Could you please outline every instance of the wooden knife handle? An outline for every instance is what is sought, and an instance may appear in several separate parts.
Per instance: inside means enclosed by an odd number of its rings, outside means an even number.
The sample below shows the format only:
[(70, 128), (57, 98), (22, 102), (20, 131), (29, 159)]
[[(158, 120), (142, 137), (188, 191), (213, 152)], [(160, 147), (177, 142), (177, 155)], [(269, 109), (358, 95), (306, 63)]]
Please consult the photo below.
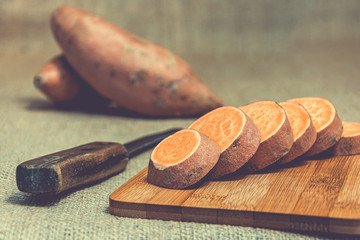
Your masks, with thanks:
[(125, 147), (119, 143), (105, 142), (93, 142), (87, 144), (30, 160), (19, 165), (16, 170), (16, 175), (17, 185), (20, 191), (32, 193), (52, 193), (56, 194), (62, 192), (71, 188), (97, 181), (115, 174), (125, 169), (128, 162), (127, 151)]

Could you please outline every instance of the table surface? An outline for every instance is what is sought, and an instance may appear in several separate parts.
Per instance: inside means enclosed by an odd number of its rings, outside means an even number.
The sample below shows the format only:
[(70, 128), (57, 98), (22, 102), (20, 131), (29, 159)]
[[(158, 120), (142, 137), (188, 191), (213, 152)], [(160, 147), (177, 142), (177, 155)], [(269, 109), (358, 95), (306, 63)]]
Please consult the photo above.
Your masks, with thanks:
[[(51, 38), (47, 26), (40, 21), (45, 16), (36, 22), (43, 28), (31, 33), (23, 27), (15, 28), (0, 26), (0, 33), (6, 33), (0, 36), (0, 128), (0, 239), (182, 239), (237, 239), (271, 239), (315, 239), (333, 236), (278, 231), (267, 229), (225, 225), (153, 220), (117, 217), (109, 213), (109, 195), (147, 165), (150, 152), (146, 152), (132, 159), (129, 163), (125, 171), (96, 185), (54, 197), (36, 196), (20, 192), (16, 187), (15, 168), (21, 162), (50, 153), (93, 141), (105, 141), (124, 142), (144, 135), (174, 127), (186, 127), (195, 119), (191, 118), (171, 118), (163, 119), (138, 117), (125, 111), (70, 109), (60, 109), (55, 107), (33, 87), (32, 78), (46, 60), (60, 51), (53, 42), (42, 47), (42, 41), (34, 35), (42, 34), (47, 42)], [(193, 68), (202, 80), (224, 101), (225, 105), (239, 106), (248, 103), (261, 100), (283, 101), (292, 98), (306, 96), (315, 96), (324, 97), (333, 102), (342, 121), (360, 121), (360, 33), (347, 35), (342, 38), (336, 27), (342, 27), (344, 21), (339, 20), (341, 24), (333, 23), (334, 30), (328, 29), (327, 37), (303, 41), (299, 36), (300, 27), (288, 30), (300, 41), (291, 40), (291, 44), (268, 46), (258, 53), (257, 47), (262, 42), (244, 42), (232, 52), (228, 48), (214, 46), (215, 51), (208, 51), (207, 47), (186, 51), (179, 45), (164, 41), (164, 45), (175, 49)], [(49, 14), (51, 6), (47, 3), (47, 9), (37, 10), (40, 1), (34, 1), (24, 6), (29, 8), (33, 14)], [(17, 0), (0, 4), (0, 9), (17, 13), (15, 5), (24, 1)], [(355, 6), (350, 5), (344, 11), (334, 13), (343, 16)], [(10, 22), (11, 16), (2, 14), (5, 23)], [(215, 37), (209, 42), (213, 44), (225, 37)], [(192, 35), (193, 38), (208, 36), (205, 31), (203, 35)], [(101, 14), (107, 10), (97, 6)], [(251, 30), (246, 39), (251, 39)], [(14, 30), (20, 31), (14, 36)], [(142, 27), (136, 30), (141, 33)], [(70, 1), (55, 1), (69, 3)], [(79, 1), (72, 1), (80, 5)]]

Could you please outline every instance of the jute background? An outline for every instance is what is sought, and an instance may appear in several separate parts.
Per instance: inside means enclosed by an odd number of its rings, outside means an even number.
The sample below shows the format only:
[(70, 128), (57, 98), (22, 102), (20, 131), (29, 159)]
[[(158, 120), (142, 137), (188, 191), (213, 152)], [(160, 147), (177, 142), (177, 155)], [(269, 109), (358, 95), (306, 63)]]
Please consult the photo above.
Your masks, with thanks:
[[(83, 110), (79, 109), (67, 110), (55, 108), (33, 87), (32, 78), (46, 60), (58, 53), (59, 49), (52, 37), (49, 28), (49, 15), (56, 6), (66, 4), (78, 6), (110, 20), (132, 32), (168, 48), (188, 61), (202, 80), (228, 105), (238, 106), (247, 103), (264, 99), (279, 101), (302, 96), (317, 96), (326, 97), (334, 103), (343, 120), (360, 121), (360, 1), (290, 1), (182, 0), (167, 1), (143, 0), (111, 0), (105, 1), (55, 0), (51, 1), (31, 0), (0, 0), (0, 226), (0, 239), (295, 239), (315, 239), (325, 237), (317, 234), (305, 234), (235, 226), (136, 219), (116, 217), (108, 213), (108, 195), (146, 166), (150, 152), (146, 152), (131, 160), (125, 171), (97, 185), (53, 198), (38, 197), (19, 192), (16, 186), (15, 167), (23, 161), (92, 141), (114, 141), (124, 142), (143, 135), (173, 127), (187, 127), (194, 119), (149, 119), (119, 111)], [(339, 236), (325, 236), (332, 239)]]

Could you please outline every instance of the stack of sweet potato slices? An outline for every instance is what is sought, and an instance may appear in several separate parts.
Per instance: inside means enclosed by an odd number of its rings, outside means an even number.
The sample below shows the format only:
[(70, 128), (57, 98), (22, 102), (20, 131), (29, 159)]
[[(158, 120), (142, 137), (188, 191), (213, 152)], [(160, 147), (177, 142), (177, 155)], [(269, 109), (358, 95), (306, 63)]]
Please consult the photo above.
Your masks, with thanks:
[[(203, 179), (214, 179), (234, 173), (240, 169), (245, 170), (250, 173), (256, 172), (274, 164), (285, 164), (301, 157), (308, 157), (325, 152), (330, 153), (334, 156), (360, 154), (360, 123), (350, 122), (341, 122), (334, 105), (327, 99), (318, 97), (303, 97), (289, 100), (285, 102), (263, 101), (256, 102), (241, 106), (237, 108), (229, 106), (218, 108), (206, 114), (193, 122), (186, 131), (199, 134), (201, 140), (198, 145), (190, 145), (181, 134), (174, 135), (171, 144), (169, 139), (165, 139), (154, 150), (150, 158), (148, 174), (148, 181), (159, 186), (170, 188), (185, 188)], [(196, 149), (205, 144), (209, 145), (206, 151)], [(169, 156), (168, 151), (173, 151)], [(177, 135), (178, 140), (174, 141)]]
[(306, 156), (312, 156), (318, 154), (327, 150), (335, 144), (339, 140), (342, 133), (342, 123), (333, 104), (325, 98), (308, 97), (302, 98), (296, 98), (288, 101), (298, 103), (302, 105), (309, 113), (317, 133), (317, 137), (315, 142), (311, 148), (306, 152)]

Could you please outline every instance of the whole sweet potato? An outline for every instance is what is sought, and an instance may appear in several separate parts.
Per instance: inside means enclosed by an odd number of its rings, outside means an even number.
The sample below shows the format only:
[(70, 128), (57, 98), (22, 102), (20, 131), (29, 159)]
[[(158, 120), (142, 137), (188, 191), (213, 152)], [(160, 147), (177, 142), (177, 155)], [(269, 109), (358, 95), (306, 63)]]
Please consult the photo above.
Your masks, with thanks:
[(130, 33), (110, 22), (78, 8), (70, 6), (61, 6), (52, 13), (51, 20), (51, 25), (54, 36), (69, 62), (79, 75), (97, 91), (114, 102), (118, 105), (142, 114), (153, 115), (179, 116), (184, 115), (202, 114), (222, 105), (221, 101), (199, 79), (186, 62), (166, 49)]
[(79, 76), (72, 68), (67, 61), (63, 54), (59, 54), (46, 62), (35, 76), (34, 79), (34, 84), (52, 103), (63, 105), (79, 105), (104, 106), (108, 104), (110, 101), (99, 94), (85, 82)]

